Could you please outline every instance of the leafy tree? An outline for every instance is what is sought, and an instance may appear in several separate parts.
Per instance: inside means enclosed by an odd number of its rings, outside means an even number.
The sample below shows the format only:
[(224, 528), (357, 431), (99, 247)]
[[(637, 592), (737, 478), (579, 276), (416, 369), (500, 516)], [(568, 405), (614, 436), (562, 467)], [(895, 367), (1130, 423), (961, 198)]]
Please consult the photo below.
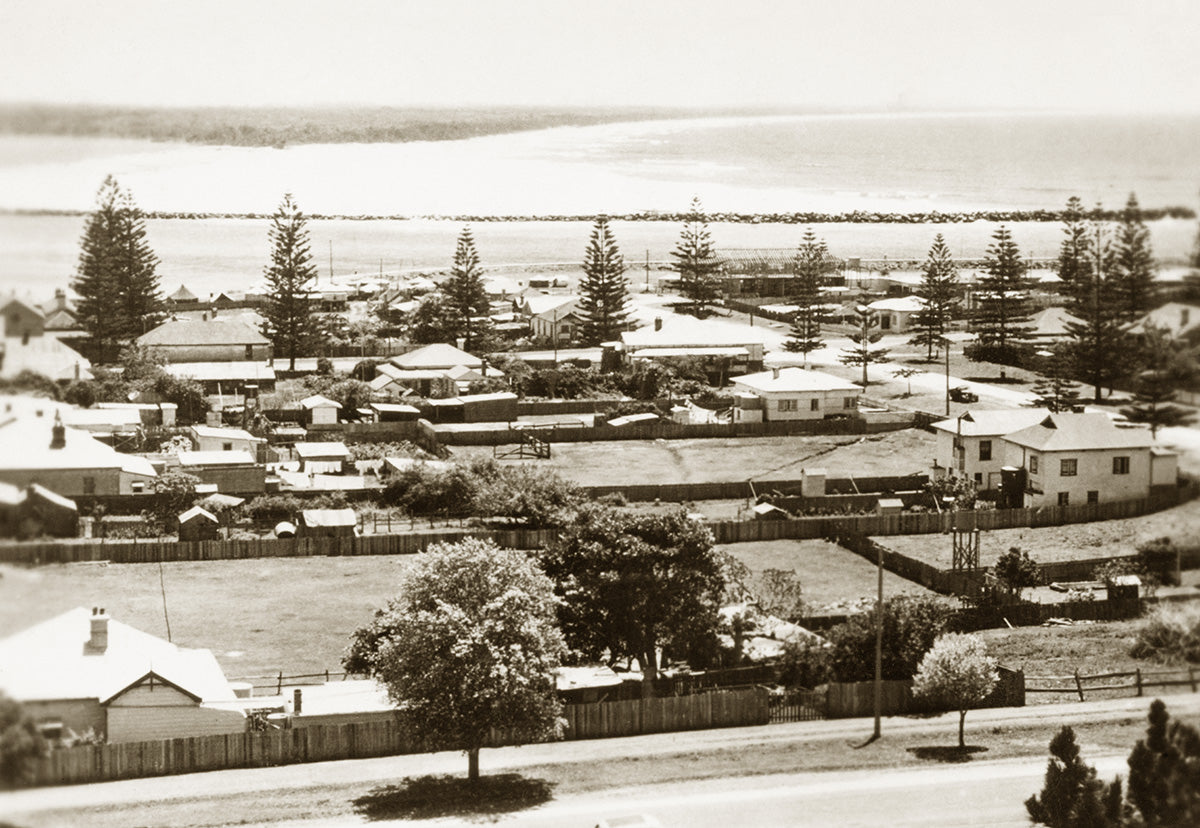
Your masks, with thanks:
[(32, 717), (20, 703), (0, 690), (0, 789), (11, 788), (30, 781), (34, 761), (46, 753), (46, 745)]
[(531, 528), (564, 525), (583, 501), (577, 486), (555, 473), (530, 464), (503, 466), (492, 463), (483, 467), (473, 498), (473, 511), (477, 516), (505, 518)]
[(1050, 742), (1049, 749), (1052, 757), (1048, 763), (1043, 788), (1040, 795), (1031, 796), (1025, 803), (1030, 819), (1035, 823), (1057, 828), (1115, 828), (1124, 825), (1120, 779), (1108, 784), (1098, 779), (1095, 769), (1082, 760), (1073, 729), (1069, 726), (1063, 726)]
[(1029, 320), (1028, 293), (1032, 282), (1026, 276), (1027, 268), (1019, 249), (1007, 227), (1002, 225), (992, 234), (993, 242), (988, 247), (985, 262), (986, 275), (981, 278), (976, 308), (972, 322), (979, 346), (973, 351), (977, 358), (1003, 364), (1020, 364), (1022, 357), (1022, 346), (1028, 341), (1029, 329), (1022, 324)]
[(965, 747), (964, 737), (965, 719), (968, 710), (984, 700), (993, 690), (999, 678), (996, 659), (988, 656), (985, 642), (974, 634), (946, 633), (939, 637), (921, 661), (913, 680), (913, 695), (958, 711), (960, 716), (958, 736), (958, 747)]
[(110, 175), (104, 181), (96, 197), (96, 207), (88, 217), (81, 243), (81, 251), (72, 287), (79, 297), (76, 307), (77, 318), (88, 333), (100, 362), (111, 359), (119, 345), (140, 336), (159, 323), (164, 315), (164, 305), (156, 269), (159, 261), (148, 245), (143, 215), (128, 192)]
[(719, 563), (712, 549), (712, 534), (701, 524), (689, 519), (683, 509), (673, 514), (639, 514), (598, 506), (585, 508), (544, 553), (544, 566), (562, 600), (558, 614), (570, 647), (593, 659), (607, 650), (611, 659), (636, 657), (644, 674), (643, 694), (651, 697), (658, 670), (658, 650), (673, 645), (680, 649), (716, 630), (718, 603), (724, 588)]
[(346, 669), (375, 675), (386, 687), (401, 719), (410, 732), (437, 750), (461, 750), (468, 754), (469, 780), (479, 779), (479, 753), (493, 729), (502, 730), (509, 738), (532, 742), (561, 734), (561, 705), (556, 695), (554, 674), (566, 649), (554, 618), (554, 585), (524, 552), (500, 549), (491, 541), (469, 539), (453, 544), (436, 544), (423, 554), (402, 578), (398, 597), (355, 634), (343, 663)]
[(755, 580), (754, 585), (759, 608), (765, 612), (793, 622), (802, 617), (805, 612), (802, 585), (796, 571), (772, 568), (767, 568), (762, 571)]
[[(939, 599), (914, 597), (900, 595), (885, 599), (883, 606), (883, 678), (887, 680), (903, 680), (913, 678), (921, 659), (945, 629), (953, 610)], [(828, 632), (830, 666), (834, 680), (846, 682), (867, 681), (874, 679), (874, 658), (876, 638), (876, 611), (853, 616)]]
[(183, 512), (192, 506), (196, 497), (196, 486), (202, 482), (198, 477), (178, 470), (164, 472), (155, 479), (154, 490), (157, 495), (157, 515), (164, 525), (169, 525)]
[(402, 507), (408, 514), (415, 516), (465, 517), (472, 514), (480, 478), (470, 467), (460, 463), (454, 463), (447, 470), (433, 469), (421, 464), (408, 468), (393, 477), (385, 488), (382, 497), (383, 503)]
[(407, 317), (404, 328), (406, 337), (415, 344), (454, 343), (457, 329), (452, 317), (452, 312), (445, 298), (439, 292), (424, 296), (415, 310)]
[(992, 572), (1011, 598), (1019, 601), (1023, 589), (1036, 586), (1041, 583), (1041, 572), (1038, 565), (1027, 552), (1015, 546), (999, 557)]
[(454, 337), (462, 337), (464, 350), (471, 352), (479, 351), (488, 325), (489, 303), (483, 283), (481, 266), (470, 227), (464, 226), (457, 240), (450, 278), (443, 287), (446, 316)]
[(862, 366), (862, 384), (865, 389), (869, 385), (868, 372), (869, 365), (889, 362), (887, 348), (871, 348), (872, 345), (880, 340), (882, 333), (873, 329), (878, 328), (879, 320), (878, 313), (871, 309), (863, 297), (856, 307), (856, 332), (849, 337), (854, 344), (851, 348), (843, 349), (838, 359), (841, 363), (848, 366)]
[(960, 510), (969, 510), (974, 509), (978, 493), (976, 484), (969, 477), (949, 475), (932, 479), (924, 486), (939, 503), (946, 497), (954, 497), (954, 508)]
[(790, 331), (783, 348), (790, 352), (803, 354), (807, 365), (807, 354), (824, 346), (821, 336), (822, 326), (828, 322), (829, 315), (825, 307), (821, 289), (834, 264), (825, 242), (817, 238), (811, 227), (806, 229), (796, 255), (793, 260), (795, 277), (792, 281), (794, 293), (789, 297), (789, 303), (798, 307), (792, 318)]
[[(1066, 241), (1059, 260), (1059, 275), (1068, 298), (1068, 310), (1081, 321), (1066, 323), (1069, 342), (1065, 356), (1076, 374), (1086, 379), (1094, 387), (1094, 402), (1100, 402), (1103, 386), (1110, 386), (1121, 374), (1128, 361), (1129, 348), (1121, 324), (1112, 249), (1106, 227), (1097, 219), (1086, 226), (1083, 238), (1072, 242), (1068, 251)], [(1072, 236), (1078, 231), (1073, 228), (1069, 231)]]
[(268, 287), (267, 303), (262, 312), (264, 317), (263, 334), (272, 342), (275, 357), (286, 357), (289, 361), (289, 370), (295, 370), (295, 358), (312, 340), (315, 310), (311, 293), (318, 272), (312, 261), (307, 221), (290, 194), (286, 194), (273, 216), (268, 236), (272, 248), (270, 264), (263, 270)]
[(1158, 429), (1183, 425), (1195, 418), (1183, 408), (1170, 404), (1176, 399), (1176, 393), (1170, 386), (1164, 373), (1159, 371), (1147, 371), (1140, 375), (1136, 381), (1132, 406), (1120, 408), (1120, 413), (1132, 422), (1150, 425), (1152, 436), (1156, 436)]
[(1077, 386), (1067, 378), (1066, 369), (1068, 364), (1067, 349), (1059, 346), (1045, 361), (1039, 377), (1034, 383), (1032, 391), (1035, 396), (1035, 406), (1043, 407), (1054, 413), (1071, 412), (1081, 405)]
[(923, 267), (923, 279), (915, 294), (924, 301), (924, 307), (913, 316), (913, 324), (918, 333), (910, 340), (910, 344), (923, 345), (927, 348), (927, 361), (932, 361), (934, 348), (941, 348), (945, 342), (944, 338), (957, 307), (959, 300), (957, 295), (958, 275), (943, 235), (939, 233), (935, 237)]
[(337, 381), (330, 385), (325, 394), (331, 399), (342, 405), (343, 411), (353, 411), (367, 406), (371, 402), (372, 390), (368, 383), (356, 379), (346, 378)]
[(1156, 266), (1152, 252), (1149, 231), (1142, 219), (1141, 211), (1135, 195), (1131, 194), (1122, 212), (1113, 249), (1113, 259), (1114, 277), (1119, 318), (1124, 322), (1132, 321), (1152, 309), (1156, 291), (1155, 282)]
[(628, 285), (625, 275), (626, 265), (610, 229), (607, 217), (601, 216), (595, 222), (583, 262), (584, 277), (580, 285), (581, 294), (580, 313), (582, 317), (582, 338), (585, 344), (595, 345), (616, 339), (627, 327), (630, 319)]
[(693, 197), (678, 241), (671, 255), (675, 261), (672, 267), (679, 273), (681, 295), (691, 303), (691, 312), (700, 317), (706, 316), (709, 307), (719, 295), (716, 279), (722, 265), (716, 254), (709, 231), (706, 217), (699, 197)]
[(70, 383), (62, 392), (63, 401), (84, 408), (89, 408), (98, 401), (98, 384), (93, 380), (77, 380)]

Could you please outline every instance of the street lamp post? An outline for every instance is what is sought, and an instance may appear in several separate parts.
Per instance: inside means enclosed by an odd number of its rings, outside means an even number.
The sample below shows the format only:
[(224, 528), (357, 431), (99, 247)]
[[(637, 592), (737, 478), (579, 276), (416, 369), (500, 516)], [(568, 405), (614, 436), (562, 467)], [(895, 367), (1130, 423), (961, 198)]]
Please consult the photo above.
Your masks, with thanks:
[(950, 417), (950, 340), (946, 337), (942, 337), (945, 354), (945, 416)]

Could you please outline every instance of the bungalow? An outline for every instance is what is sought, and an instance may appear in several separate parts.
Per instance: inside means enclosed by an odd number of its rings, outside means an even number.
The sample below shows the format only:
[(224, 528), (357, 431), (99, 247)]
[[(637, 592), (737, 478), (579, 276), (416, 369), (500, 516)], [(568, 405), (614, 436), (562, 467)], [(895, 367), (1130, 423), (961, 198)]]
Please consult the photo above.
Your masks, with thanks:
[(446, 369), (462, 366), (473, 368), (482, 368), (483, 362), (480, 358), (450, 345), (438, 343), (424, 346), (413, 351), (391, 358), (390, 363), (399, 368), (405, 370), (434, 369)]
[(540, 293), (532, 293), (525, 296), (520, 307), (521, 314), (528, 324), (530, 332), (533, 337), (560, 343), (566, 343), (578, 338), (580, 325), (583, 321), (578, 308), (580, 297), (565, 295), (554, 296)]
[(1047, 413), (1045, 409), (1023, 408), (995, 410), (971, 410), (958, 417), (939, 421), (931, 424), (936, 434), (936, 450), (933, 465), (933, 477), (962, 476), (973, 480), (979, 490), (998, 490), (1001, 482), (1001, 469), (1006, 463), (1006, 451), (1002, 441), (1003, 436), (1043, 421)]
[(762, 369), (765, 337), (758, 331), (718, 320), (700, 320), (689, 316), (673, 315), (666, 318), (656, 318), (652, 326), (621, 334), (622, 349), (629, 359), (666, 360), (681, 358), (699, 358), (705, 362), (713, 374), (720, 374), (720, 381), (729, 376)]
[(47, 737), (54, 739), (91, 732), (111, 743), (237, 733), (246, 731), (246, 719), (230, 684), (209, 649), (185, 649), (114, 620), (101, 609), (79, 607), (0, 641), (0, 689), (21, 702)]
[(199, 298), (184, 285), (180, 284), (179, 288), (167, 297), (167, 302), (172, 304), (187, 305), (199, 304)]
[(340, 474), (344, 472), (346, 463), (350, 457), (350, 453), (346, 445), (341, 442), (297, 442), (294, 447), (297, 456), (301, 462), (303, 473), (307, 475), (320, 474)]
[(450, 374), (448, 369), (403, 369), (391, 364), (385, 363), (376, 366), (377, 375), (370, 385), (374, 393), (385, 395), (390, 399), (397, 399), (411, 394), (427, 398), (442, 398), (452, 396), (457, 392), (457, 382)]
[(83, 431), (66, 427), (57, 414), (52, 425), (47, 417), (33, 416), (12, 417), (0, 423), (0, 480), (19, 487), (37, 483), (63, 497), (72, 498), (87, 495), (130, 494), (145, 491), (151, 487), (156, 476), (153, 466), (145, 458), (122, 454)]
[(1066, 505), (1144, 498), (1156, 487), (1176, 485), (1177, 455), (1156, 447), (1148, 430), (1141, 428), (1120, 428), (1104, 413), (1061, 413), (1045, 415), (1039, 423), (1005, 435), (1007, 465), (1018, 469), (1025, 506)]
[(40, 308), (44, 315), (44, 332), (54, 336), (60, 337), (70, 334), (83, 335), (85, 334), (66, 295), (66, 291), (60, 288), (55, 290), (53, 299), (42, 304)]
[(1170, 302), (1148, 313), (1135, 322), (1129, 329), (1130, 333), (1137, 335), (1145, 334), (1150, 328), (1166, 331), (1173, 339), (1183, 339), (1194, 345), (1200, 342), (1200, 306), (1174, 302)]
[(1053, 342), (1065, 340), (1070, 337), (1069, 324), (1083, 324), (1082, 320), (1066, 311), (1066, 309), (1058, 306), (1052, 306), (1035, 313), (1028, 324), (1029, 335), (1040, 341)]
[(868, 307), (878, 314), (879, 328), (883, 333), (894, 334), (906, 333), (912, 330), (914, 317), (924, 309), (925, 303), (921, 298), (914, 296), (903, 296), (884, 299), (869, 303)]
[(255, 386), (259, 392), (270, 392), (275, 390), (276, 376), (274, 368), (264, 362), (197, 362), (170, 364), (163, 367), (166, 371), (177, 378), (193, 380), (201, 384), (206, 396), (226, 398), (230, 397), (239, 398), (244, 395), (247, 386)]
[(227, 318), (209, 318), (207, 314), (201, 319), (175, 319), (166, 322), (138, 338), (137, 343), (158, 352), (167, 363), (235, 361), (266, 361), (272, 357), (271, 342), (250, 324), (242, 320)]
[[(862, 389), (857, 385), (825, 373), (797, 368), (777, 368), (772, 370), (733, 378), (734, 391), (759, 400), (758, 406), (734, 407), (734, 421), (753, 421), (814, 420), (857, 415), (858, 400)], [(747, 410), (761, 410), (761, 416), (746, 414)]]

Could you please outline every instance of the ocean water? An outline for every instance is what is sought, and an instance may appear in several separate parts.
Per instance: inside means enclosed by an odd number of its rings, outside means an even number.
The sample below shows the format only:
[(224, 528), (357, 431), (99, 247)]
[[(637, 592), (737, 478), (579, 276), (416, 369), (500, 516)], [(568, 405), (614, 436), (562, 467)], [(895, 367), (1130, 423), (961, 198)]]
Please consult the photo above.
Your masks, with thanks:
[[(103, 177), (112, 172), (146, 210), (269, 213), (287, 191), (309, 212), (352, 215), (579, 214), (682, 210), (698, 194), (710, 211), (879, 210), (909, 211), (1061, 207), (1070, 194), (1116, 208), (1134, 191), (1145, 206), (1195, 205), (1200, 173), (1200, 117), (1142, 118), (1030, 114), (954, 116), (791, 116), (646, 122), (548, 130), (437, 143), (300, 146), (286, 149), (196, 146), (121, 140), (0, 136), (0, 210), (87, 210)], [(167, 289), (184, 282), (196, 293), (243, 288), (259, 278), (268, 253), (265, 220), (150, 220), (147, 230)], [(313, 252), (324, 277), (339, 276), (447, 266), (453, 252), (457, 222), (419, 221), (313, 221)], [(67, 285), (75, 268), (82, 217), (0, 214), (0, 289), (44, 294)], [(943, 232), (956, 256), (980, 258), (995, 225), (982, 222), (965, 225), (820, 225), (817, 229), (836, 255), (921, 259), (936, 232)], [(579, 262), (590, 228), (583, 222), (478, 223), (474, 228), (484, 264)], [(616, 234), (630, 264), (666, 260), (679, 231), (672, 223), (617, 223)], [(791, 247), (799, 242), (802, 226), (713, 224), (718, 247)], [(1181, 259), (1195, 239), (1195, 222), (1170, 220), (1151, 225), (1155, 250), (1164, 259)], [(1018, 224), (1012, 229), (1026, 256), (1053, 256), (1061, 230), (1054, 224)]]

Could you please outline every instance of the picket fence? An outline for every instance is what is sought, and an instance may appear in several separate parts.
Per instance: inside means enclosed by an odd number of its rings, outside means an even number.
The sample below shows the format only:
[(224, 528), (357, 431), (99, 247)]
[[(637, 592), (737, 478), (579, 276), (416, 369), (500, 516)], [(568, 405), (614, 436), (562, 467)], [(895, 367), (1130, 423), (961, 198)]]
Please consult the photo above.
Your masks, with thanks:
[[(37, 763), (33, 776), (35, 786), (75, 784), (226, 769), (245, 768), (418, 753), (428, 749), (393, 720), (384, 720), (165, 740), (81, 746), (53, 751)], [(564, 740), (604, 738), (684, 730), (768, 724), (770, 714), (767, 691), (759, 687), (679, 697), (566, 706)], [(488, 746), (495, 747), (508, 743), (501, 733), (493, 732)]]

